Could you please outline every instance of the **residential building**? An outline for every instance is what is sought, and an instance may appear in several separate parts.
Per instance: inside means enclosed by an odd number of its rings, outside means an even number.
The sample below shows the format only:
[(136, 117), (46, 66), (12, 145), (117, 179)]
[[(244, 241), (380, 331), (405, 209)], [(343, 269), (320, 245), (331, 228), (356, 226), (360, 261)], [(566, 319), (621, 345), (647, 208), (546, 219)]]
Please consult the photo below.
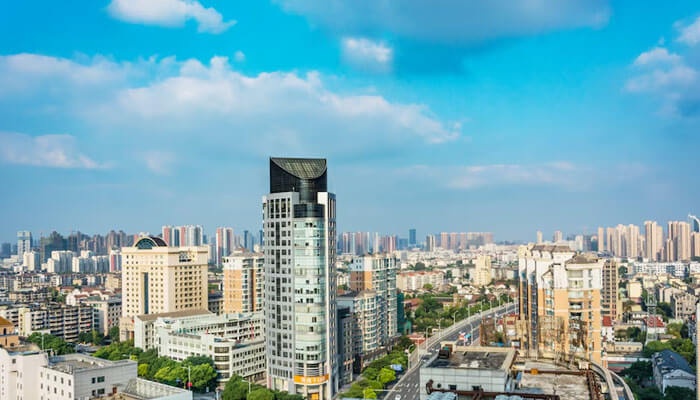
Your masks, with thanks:
[(18, 333), (14, 324), (6, 319), (0, 316), (0, 346), (7, 349), (11, 349), (19, 346), (19, 340)]
[(682, 221), (668, 221), (668, 233), (666, 257), (666, 261), (686, 261), (690, 260), (691, 254), (691, 228), (689, 223)]
[(424, 286), (428, 284), (434, 287), (438, 287), (442, 285), (444, 281), (444, 273), (438, 270), (434, 271), (401, 272), (397, 276), (397, 288), (402, 291), (414, 291), (423, 290)]
[(601, 313), (604, 317), (608, 317), (614, 320), (619, 320), (623, 313), (621, 299), (619, 292), (619, 273), (617, 263), (613, 260), (606, 260), (603, 266), (602, 277), (601, 308)]
[(417, 244), (416, 239), (416, 229), (412, 229), (414, 228), (410, 229), (409, 228), (409, 233), (408, 244), (410, 248), (414, 248), (416, 245)]
[(301, 395), (312, 400), (331, 400), (338, 391), (337, 357), (336, 266), (336, 216), (335, 195), (327, 191), (327, 168), (325, 159), (270, 158), (270, 193), (262, 198), (263, 214), (265, 265), (265, 293), (264, 302), (266, 321), (265, 327), (268, 388)]
[(485, 286), (489, 284), (492, 280), (491, 269), (491, 257), (487, 255), (479, 255), (474, 261), (474, 265), (472, 281), (475, 286)]
[(216, 265), (221, 266), (223, 262), (223, 257), (229, 256), (234, 249), (235, 236), (233, 228), (225, 227), (219, 227), (216, 231)]
[(109, 331), (112, 327), (119, 326), (119, 322), (122, 315), (122, 302), (120, 297), (111, 297), (106, 299), (87, 299), (82, 303), (93, 308), (93, 329), (96, 330), (106, 336), (109, 334)]
[(223, 283), (223, 313), (243, 313), (261, 311), (263, 310), (264, 296), (264, 268), (265, 258), (263, 254), (259, 253), (252, 253), (245, 249), (240, 248), (233, 251), (230, 256), (223, 257), (222, 261), (224, 274)]
[(664, 246), (663, 235), (663, 229), (654, 221), (645, 221), (644, 225), (645, 227), (645, 258), (652, 261), (660, 261)]
[(27, 252), (32, 251), (32, 235), (30, 231), (17, 231), (17, 254), (20, 260), (23, 259), (23, 255)]
[(434, 235), (428, 235), (427, 234), (426, 239), (425, 251), (430, 252), (434, 251), (436, 247), (436, 239)]
[(208, 305), (207, 309), (211, 312), (218, 315), (223, 313), (224, 307), (224, 298), (222, 293), (217, 291), (218, 292), (210, 292), (208, 295)]
[(182, 361), (191, 356), (207, 356), (211, 358), (221, 381), (227, 381), (232, 375), (237, 375), (253, 382), (263, 382), (265, 374), (265, 356), (264, 317), (262, 312), (251, 313), (215, 315), (202, 309), (171, 313), (142, 315), (135, 317), (134, 345), (144, 350), (157, 349), (159, 355), (178, 361)]
[(375, 291), (380, 298), (377, 313), (380, 317), (380, 343), (384, 345), (388, 344), (389, 340), (398, 335), (397, 316), (397, 294), (396, 271), (401, 262), (389, 254), (376, 254), (352, 258), (348, 267), (350, 275), (350, 290), (359, 292), (367, 290)]
[(671, 300), (671, 308), (674, 314), (673, 315), (675, 319), (685, 321), (695, 314), (695, 305), (697, 301), (697, 297), (689, 293), (685, 292), (677, 292), (672, 295)]
[(27, 270), (32, 271), (37, 271), (41, 270), (41, 266), (40, 253), (37, 251), (30, 250), (32, 251), (25, 251), (22, 259), (23, 263), (22, 264)]
[(519, 263), (520, 285), (519, 304), (521, 321), (526, 325), (522, 348), (530, 354), (557, 357), (580, 357), (601, 363), (601, 298), (603, 261), (592, 256), (573, 252), (568, 246), (554, 245), (532, 245), (527, 247), (522, 246), (519, 252)]
[(338, 307), (348, 309), (352, 317), (352, 333), (354, 368), (354, 372), (359, 373), (372, 361), (384, 354), (384, 347), (387, 343), (382, 331), (383, 327), (381, 309), (383, 301), (382, 297), (375, 290), (364, 290), (360, 292), (349, 292), (337, 297)]
[(536, 238), (536, 243), (538, 244), (542, 244), (543, 242), (543, 235), (541, 231), (537, 231)]
[(131, 337), (134, 316), (143, 314), (158, 313), (207, 308), (208, 261), (208, 252), (205, 246), (170, 247), (159, 237), (140, 237), (133, 247), (125, 247), (121, 249), (123, 258), (122, 273), (122, 318), (120, 324), (120, 335), (123, 340)]
[(338, 314), (338, 370), (340, 385), (352, 384), (353, 378), (354, 348), (353, 336), (354, 318), (349, 308), (339, 306), (337, 310)]
[(665, 393), (667, 388), (672, 386), (689, 388), (691, 390), (696, 390), (696, 377), (694, 372), (686, 360), (679, 354), (671, 350), (663, 350), (652, 355), (652, 363), (654, 383), (661, 392)]
[(93, 331), (93, 312), (91, 307), (81, 304), (74, 306), (58, 303), (37, 303), (30, 305), (17, 305), (17, 327), (21, 336), (28, 336), (35, 332), (39, 331), (46, 332), (70, 342), (76, 341), (80, 333)]

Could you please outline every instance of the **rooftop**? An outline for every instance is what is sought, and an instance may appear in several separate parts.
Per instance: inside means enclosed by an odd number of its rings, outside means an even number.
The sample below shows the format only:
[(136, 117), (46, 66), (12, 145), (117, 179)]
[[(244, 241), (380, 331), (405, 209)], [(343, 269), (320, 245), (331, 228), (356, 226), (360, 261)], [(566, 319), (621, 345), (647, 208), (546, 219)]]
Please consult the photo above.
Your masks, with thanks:
[(178, 394), (191, 393), (187, 390), (139, 378), (135, 378), (130, 380), (124, 388), (118, 394), (111, 397), (111, 399), (136, 400), (141, 400), (158, 399)]
[(671, 350), (663, 350), (663, 351), (655, 353), (652, 357), (654, 368), (658, 368), (662, 371), (666, 371), (681, 370), (694, 375), (694, 372), (686, 360), (679, 354)]
[(183, 311), (167, 312), (168, 313), (148, 314), (138, 315), (137, 318), (142, 321), (154, 321), (159, 318), (165, 317), (166, 318), (173, 318), (193, 316), (202, 315), (214, 314), (207, 310), (181, 310)]
[(326, 159), (294, 158), (271, 158), (270, 160), (285, 171), (301, 179), (315, 179), (321, 176), (326, 170)]
[(124, 364), (135, 363), (135, 361), (129, 360), (112, 361), (86, 355), (77, 353), (60, 356), (52, 357), (49, 360), (49, 368), (64, 373), (71, 374), (85, 370), (110, 367)]
[(515, 351), (511, 349), (497, 349), (478, 347), (474, 347), (473, 350), (460, 350), (454, 351), (450, 354), (449, 359), (444, 359), (437, 357), (428, 364), (426, 368), (449, 368), (472, 369), (503, 370), (509, 369), (515, 357)]

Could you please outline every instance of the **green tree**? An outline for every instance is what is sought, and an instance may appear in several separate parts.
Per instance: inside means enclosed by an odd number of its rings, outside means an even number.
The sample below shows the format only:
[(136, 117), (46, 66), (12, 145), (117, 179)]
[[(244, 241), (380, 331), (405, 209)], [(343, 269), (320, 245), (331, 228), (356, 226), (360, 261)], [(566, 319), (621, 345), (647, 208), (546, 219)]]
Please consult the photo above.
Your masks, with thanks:
[(379, 382), (380, 382), (384, 385), (395, 380), (396, 378), (396, 374), (394, 370), (389, 368), (382, 368), (379, 372), (378, 378)]
[(377, 394), (376, 393), (373, 389), (369, 388), (366, 388), (363, 392), (363, 398), (366, 399), (375, 399), (377, 398)]
[(637, 385), (641, 386), (647, 384), (650, 380), (653, 375), (652, 366), (651, 362), (642, 361), (638, 361), (631, 364), (629, 368), (624, 369), (620, 374), (633, 382)]
[(229, 379), (226, 384), (222, 393), (222, 400), (245, 400), (248, 392), (248, 382), (244, 380), (239, 376), (234, 376)]
[(110, 338), (113, 342), (118, 342), (119, 340), (119, 328), (118, 326), (114, 326), (109, 329), (108, 334)]
[(80, 332), (78, 336), (78, 341), (81, 343), (87, 343), (92, 341), (92, 337), (91, 333), (87, 332)]
[(95, 345), (100, 345), (104, 342), (104, 337), (102, 333), (98, 332), (97, 330), (93, 330), (91, 333), (90, 338), (91, 342)]
[(148, 364), (139, 364), (137, 369), (137, 373), (139, 377), (145, 377), (148, 372)]
[(423, 289), (428, 290), (426, 291), (431, 291), (433, 289), (433, 285), (429, 283), (427, 283), (423, 285)]
[(199, 391), (204, 391), (207, 389), (212, 389), (216, 387), (216, 383), (217, 375), (216, 371), (213, 366), (207, 363), (202, 363), (191, 368), (191, 376), (193, 389)]
[(670, 386), (666, 388), (664, 400), (696, 400), (696, 392), (690, 389), (682, 387)]
[(369, 380), (373, 380), (377, 378), (377, 376), (379, 373), (379, 368), (374, 368), (376, 367), (369, 366), (369, 367), (365, 369), (362, 373), (363, 377)]
[(70, 354), (75, 352), (74, 348), (64, 340), (58, 337), (48, 334), (43, 334), (36, 332), (27, 337), (27, 341), (38, 345), (46, 350), (50, 349), (53, 350), (54, 354), (59, 355)]
[(247, 400), (274, 400), (274, 394), (270, 391), (266, 389), (263, 388), (261, 389), (252, 390), (247, 396)]

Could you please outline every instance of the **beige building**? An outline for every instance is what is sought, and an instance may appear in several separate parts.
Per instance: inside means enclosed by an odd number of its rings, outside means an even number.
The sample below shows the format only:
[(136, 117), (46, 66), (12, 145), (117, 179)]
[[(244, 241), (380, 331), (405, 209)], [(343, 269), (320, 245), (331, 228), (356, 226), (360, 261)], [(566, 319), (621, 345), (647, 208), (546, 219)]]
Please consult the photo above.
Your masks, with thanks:
[(551, 357), (557, 359), (583, 358), (597, 362), (601, 362), (601, 298), (603, 261), (594, 257), (573, 252), (568, 246), (546, 245), (533, 245), (519, 249), (520, 294), (519, 301), (521, 319), (526, 326), (521, 348), (532, 356)]
[(621, 318), (623, 310), (619, 293), (619, 277), (618, 266), (616, 262), (612, 260), (608, 260), (604, 263), (602, 275), (601, 312), (603, 316), (607, 316), (614, 320), (619, 320)]
[(222, 258), (223, 269), (224, 273), (223, 286), (223, 313), (243, 313), (254, 312), (263, 310), (264, 288), (264, 255), (261, 253), (253, 253), (249, 252), (245, 249), (237, 249), (228, 256)]
[(668, 221), (668, 237), (666, 245), (666, 261), (688, 261), (691, 257), (691, 235), (690, 224), (683, 221)]
[(120, 335), (124, 340), (133, 336), (133, 318), (137, 315), (160, 313), (188, 310), (207, 309), (208, 303), (207, 291), (208, 251), (207, 246), (170, 247), (159, 237), (142, 237), (131, 247), (122, 247), (122, 316), (120, 324)]
[(491, 257), (484, 255), (480, 255), (473, 261), (475, 266), (473, 270), (473, 274), (472, 281), (475, 286), (485, 286), (489, 284), (492, 280), (491, 269)]
[(691, 259), (696, 258), (700, 258), (700, 232), (692, 232), (691, 235)]

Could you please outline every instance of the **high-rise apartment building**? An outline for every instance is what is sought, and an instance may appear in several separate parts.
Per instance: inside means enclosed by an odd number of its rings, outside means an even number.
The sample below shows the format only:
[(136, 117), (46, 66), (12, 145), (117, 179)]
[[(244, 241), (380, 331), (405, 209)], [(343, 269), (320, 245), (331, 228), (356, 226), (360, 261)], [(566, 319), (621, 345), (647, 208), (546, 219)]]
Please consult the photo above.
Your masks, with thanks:
[(614, 320), (619, 320), (621, 317), (623, 312), (619, 292), (619, 279), (618, 266), (616, 262), (612, 260), (608, 260), (603, 264), (602, 277), (601, 308), (601, 313), (603, 316), (607, 316)]
[(560, 231), (558, 230), (554, 232), (553, 237), (553, 242), (555, 243), (559, 243), (563, 241), (563, 233)]
[[(689, 261), (691, 256), (691, 242), (690, 238), (691, 228), (689, 223), (682, 221), (668, 221), (668, 235), (666, 257), (666, 261)], [(669, 240), (672, 243), (668, 243)]]
[(605, 242), (605, 237), (604, 228), (602, 227), (598, 227), (597, 232), (597, 241), (598, 245), (597, 250), (598, 252), (602, 252), (606, 251)]
[(122, 319), (120, 323), (120, 335), (124, 340), (133, 334), (133, 317), (138, 315), (171, 312), (185, 310), (206, 310), (208, 306), (207, 290), (208, 252), (206, 246), (169, 247), (160, 237), (142, 237), (131, 247), (122, 247)]
[(700, 258), (700, 232), (692, 232), (691, 235), (691, 259), (695, 259)]
[(537, 231), (536, 242), (538, 244), (542, 244), (543, 242), (543, 235), (541, 231)]
[(436, 246), (436, 239), (434, 235), (428, 235), (426, 236), (426, 240), (425, 251), (431, 252), (429, 251), (434, 251)]
[(378, 302), (379, 311), (377, 320), (380, 334), (379, 342), (383, 345), (388, 344), (389, 340), (397, 335), (398, 330), (397, 323), (397, 297), (396, 276), (400, 261), (388, 253), (355, 257), (351, 261), (349, 267), (350, 277), (349, 286), (352, 291), (359, 292), (371, 290), (375, 292), (380, 298)]
[(475, 286), (485, 286), (489, 284), (492, 279), (491, 262), (491, 256), (481, 255), (474, 260), (474, 275), (472, 280)]
[(335, 195), (327, 191), (327, 168), (325, 159), (270, 158), (270, 193), (262, 198), (263, 214), (265, 266), (265, 326), (268, 388), (302, 395), (311, 400), (331, 400), (338, 392), (337, 350), (336, 273), (335, 269), (336, 231)]
[(223, 227), (219, 227), (216, 231), (216, 239), (215, 237), (216, 245), (216, 265), (220, 267), (223, 261), (222, 258), (230, 255), (234, 248), (234, 232), (233, 228)]
[(644, 256), (651, 261), (660, 261), (664, 249), (663, 228), (654, 221), (645, 221), (644, 225), (645, 227), (645, 252)]
[(28, 252), (32, 250), (32, 235), (30, 231), (17, 231), (17, 254), (19, 257), (19, 259), (22, 259), (25, 252)]
[(223, 287), (223, 312), (227, 314), (232, 313), (246, 313), (250, 312), (263, 311), (264, 291), (264, 255), (259, 253), (252, 253), (247, 251), (247, 249), (237, 249), (229, 256), (223, 258), (223, 268), (224, 272)]
[(440, 242), (439, 244), (441, 248), (445, 249), (449, 249), (449, 233), (446, 232), (442, 232), (440, 235)]
[(525, 325), (522, 349), (532, 355), (569, 359), (573, 356), (601, 362), (601, 297), (603, 261), (588, 255), (576, 254), (567, 246), (537, 245), (528, 247), (522, 247), (519, 251), (519, 271), (520, 283), (519, 304), (521, 321)]

